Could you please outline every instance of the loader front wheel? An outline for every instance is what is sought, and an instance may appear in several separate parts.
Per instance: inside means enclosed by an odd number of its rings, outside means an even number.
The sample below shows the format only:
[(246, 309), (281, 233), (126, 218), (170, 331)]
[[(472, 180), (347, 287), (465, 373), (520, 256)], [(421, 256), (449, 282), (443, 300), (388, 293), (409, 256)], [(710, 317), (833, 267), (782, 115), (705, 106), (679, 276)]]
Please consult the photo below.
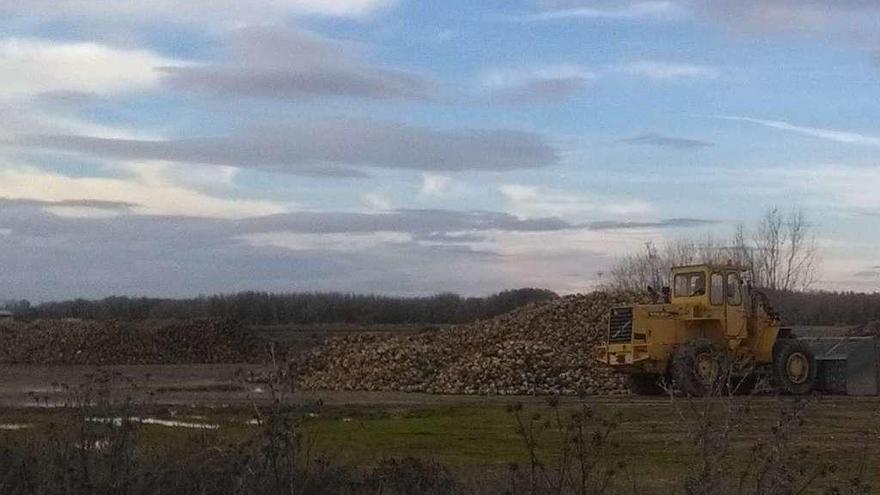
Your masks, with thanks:
[(788, 394), (799, 395), (809, 394), (813, 389), (816, 379), (816, 367), (813, 353), (804, 342), (794, 339), (780, 339), (777, 343), (774, 350), (774, 360), (773, 365), (775, 378), (783, 392)]
[(659, 376), (651, 374), (634, 374), (627, 376), (626, 381), (627, 386), (630, 392), (635, 395), (660, 395), (664, 393), (664, 390), (659, 383)]
[(718, 383), (721, 376), (722, 366), (722, 359), (716, 348), (707, 340), (700, 339), (679, 346), (674, 353), (671, 370), (671, 376), (676, 387), (681, 393), (687, 396), (700, 397), (711, 393)]

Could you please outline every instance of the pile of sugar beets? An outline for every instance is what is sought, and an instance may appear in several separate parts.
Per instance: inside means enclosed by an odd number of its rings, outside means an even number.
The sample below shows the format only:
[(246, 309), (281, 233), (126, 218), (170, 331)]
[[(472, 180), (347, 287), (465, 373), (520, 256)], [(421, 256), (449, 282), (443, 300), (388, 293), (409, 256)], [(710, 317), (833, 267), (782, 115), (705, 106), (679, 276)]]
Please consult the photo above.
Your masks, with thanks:
[(532, 304), (495, 318), (457, 327), (404, 336), (357, 335), (328, 340), (325, 344), (294, 361), (291, 367), (295, 385), (303, 389), (425, 392), (443, 394), (539, 394), (600, 395), (626, 393), (625, 381), (622, 376), (592, 360), (593, 349), (605, 333), (610, 308), (636, 300), (634, 294), (595, 292), (588, 294), (567, 296), (545, 302)]
[(229, 363), (263, 362), (266, 350), (248, 330), (235, 322), (218, 319), (190, 319), (186, 320), (151, 320), (139, 322), (59, 320), (38, 320), (31, 322), (13, 322), (0, 325), (0, 364), (18, 363), (42, 365), (61, 364), (84, 365)]

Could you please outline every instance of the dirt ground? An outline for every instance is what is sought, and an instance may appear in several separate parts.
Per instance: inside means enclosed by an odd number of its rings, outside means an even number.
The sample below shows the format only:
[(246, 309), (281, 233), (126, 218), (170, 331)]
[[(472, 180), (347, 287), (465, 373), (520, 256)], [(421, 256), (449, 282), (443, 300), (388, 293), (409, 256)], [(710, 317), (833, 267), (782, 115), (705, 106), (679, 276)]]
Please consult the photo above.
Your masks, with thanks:
[[(77, 388), (90, 382), (100, 373), (113, 375), (112, 388), (117, 398), (127, 394), (144, 397), (149, 395), (151, 403), (159, 405), (236, 406), (271, 400), (271, 394), (265, 384), (242, 378), (266, 371), (265, 365), (243, 364), (200, 364), (196, 365), (167, 365), (79, 366), (0, 365), (0, 407), (62, 406)], [(319, 403), (330, 406), (366, 406), (387, 407), (463, 405), (502, 405), (518, 402), (526, 404), (544, 404), (547, 398), (540, 396), (485, 396), (439, 395), (398, 392), (320, 391), (285, 391), (284, 400), (291, 405)], [(615, 396), (611, 397), (592, 397), (591, 401), (613, 404), (636, 403), (640, 405), (665, 404), (669, 399), (657, 397)], [(880, 403), (880, 397), (862, 397), (828, 396), (836, 402)], [(563, 402), (577, 402), (577, 397), (564, 398)], [(774, 399), (757, 397), (758, 401)]]
[[(0, 365), (0, 407), (9, 408), (40, 406), (63, 406), (80, 386), (87, 385), (99, 372), (117, 376), (111, 384), (117, 398), (131, 393), (140, 399), (148, 396), (152, 404), (205, 406), (210, 407), (247, 405), (253, 401), (262, 402), (271, 400), (271, 395), (264, 384), (243, 380), (242, 376), (266, 370), (263, 365), (243, 364), (203, 364), (199, 365), (142, 365), (94, 367), (90, 366), (60, 366)], [(285, 393), (284, 400), (291, 405), (319, 403), (332, 406), (371, 406), (384, 407), (430, 405), (453, 405), (506, 404), (513, 401), (543, 403), (545, 399), (540, 397), (521, 397), (449, 396), (396, 392), (360, 392), (297, 391)]]

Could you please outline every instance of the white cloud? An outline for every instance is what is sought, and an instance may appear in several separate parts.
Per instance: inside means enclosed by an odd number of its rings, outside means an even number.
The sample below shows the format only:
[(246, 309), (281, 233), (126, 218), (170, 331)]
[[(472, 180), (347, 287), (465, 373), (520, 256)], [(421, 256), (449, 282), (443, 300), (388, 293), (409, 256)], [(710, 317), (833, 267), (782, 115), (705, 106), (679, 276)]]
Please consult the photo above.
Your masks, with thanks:
[(876, 29), (877, 16), (880, 12), (880, 4), (872, 0), (740, 0), (733, 2), (729, 0), (686, 0), (696, 12), (741, 31), (760, 31), (773, 32), (798, 31), (815, 34), (833, 32), (841, 32), (854, 35), (863, 34)]
[(830, 129), (801, 126), (782, 121), (768, 120), (745, 117), (733, 116), (713, 116), (713, 118), (725, 120), (745, 122), (759, 125), (770, 128), (798, 133), (804, 135), (841, 143), (865, 145), (875, 147), (880, 146), (880, 137), (871, 136), (853, 132)]
[(115, 48), (98, 43), (62, 43), (39, 39), (13, 38), (0, 41), (0, 84), (3, 88), (4, 97), (27, 97), (46, 92), (78, 92), (103, 94), (142, 90), (159, 85), (160, 75), (155, 69), (162, 66), (179, 66), (181, 62), (160, 56), (147, 50)]
[(563, 192), (542, 190), (538, 187), (514, 184), (501, 185), (499, 190), (508, 203), (509, 211), (521, 217), (529, 218), (544, 217), (559, 217), (576, 221), (583, 221), (594, 220), (597, 215), (624, 218), (638, 217), (641, 221), (646, 216), (655, 215), (655, 209), (651, 204), (643, 201), (595, 195), (588, 199), (581, 196)]
[(480, 84), (483, 90), (488, 92), (490, 99), (504, 103), (543, 102), (564, 99), (583, 90), (593, 81), (597, 78), (596, 74), (583, 67), (566, 64), (527, 68), (511, 69), (495, 69), (487, 72), (481, 77)]
[(595, 74), (581, 66), (569, 64), (557, 64), (529, 68), (509, 69), (496, 69), (489, 71), (480, 79), (484, 87), (496, 89), (518, 86), (536, 79), (550, 80), (555, 79), (569, 79), (573, 78), (590, 80), (595, 78)]
[(327, 251), (358, 252), (378, 248), (392, 244), (404, 244), (412, 241), (412, 235), (408, 233), (394, 232), (352, 233), (318, 234), (283, 232), (270, 232), (249, 235), (241, 237), (249, 244), (256, 247), (276, 247), (296, 251), (304, 250)]
[(568, 8), (549, 10), (523, 17), (526, 21), (547, 21), (570, 20), (635, 20), (648, 19), (671, 20), (684, 16), (686, 11), (673, 1), (642, 1), (640, 2), (633, 2), (626, 5), (609, 8), (583, 7)]
[(872, 0), (679, 0), (697, 15), (727, 27), (741, 36), (762, 35), (766, 33), (795, 33), (815, 38), (823, 42), (833, 42), (850, 44), (875, 55), (880, 51), (880, 32), (877, 28), (880, 17), (880, 2)]
[(875, 167), (861, 167), (836, 164), (835, 165), (772, 169), (762, 172), (773, 180), (792, 185), (799, 190), (811, 193), (807, 199), (821, 207), (844, 208), (861, 211), (868, 211), (880, 213), (880, 196), (877, 192), (880, 181), (880, 170)]
[(377, 192), (363, 194), (363, 201), (368, 210), (375, 211), (388, 211), (393, 209), (393, 203), (385, 194)]
[(171, 0), (131, 1), (127, 0), (30, 0), (23, 2), (16, 0), (0, 0), (0, 11), (10, 15), (89, 20), (111, 23), (118, 22), (129, 24), (151, 21), (194, 22), (224, 22), (229, 24), (263, 22), (278, 22), (289, 16), (314, 15), (350, 17), (363, 17), (394, 4), (396, 0), (190, 0), (183, 1)]
[[(226, 218), (236, 218), (285, 212), (286, 208), (279, 204), (267, 201), (241, 200), (214, 197), (173, 183), (154, 172), (147, 172), (152, 168), (147, 165), (130, 169), (143, 172), (130, 178), (70, 177), (31, 167), (24, 167), (5, 164), (0, 169), (0, 197), (11, 199), (26, 199), (43, 201), (90, 200), (131, 203), (137, 205), (131, 209), (137, 213), (159, 215), (181, 215)], [(77, 216), (97, 214), (94, 208), (54, 208), (55, 213)]]
[(663, 82), (685, 80), (706, 80), (718, 78), (722, 73), (721, 69), (714, 66), (646, 60), (638, 60), (630, 63), (609, 66), (597, 71), (573, 64), (561, 64), (522, 68), (493, 69), (485, 72), (479, 79), (480, 88), (492, 101), (502, 103), (544, 103), (563, 100), (585, 90), (589, 85), (598, 80), (621, 73), (656, 82)]
[[(154, 140), (160, 138), (148, 129), (130, 126), (122, 127), (116, 123), (112, 125), (106, 125), (98, 123), (67, 113), (62, 110), (41, 108), (31, 99), (24, 99), (0, 95), (0, 122), (4, 122), (0, 129), (0, 140), (13, 140), (23, 135), (44, 135), (51, 134), (74, 135), (86, 135), (110, 139), (135, 139)], [(0, 74), (0, 85), (3, 80), (3, 74)]]
[(721, 75), (721, 71), (717, 67), (702, 65), (645, 60), (641, 60), (620, 66), (619, 70), (632, 75), (659, 82), (676, 80), (689, 79), (695, 80), (704, 79), (713, 79), (717, 78)]
[(202, 191), (227, 191), (233, 188), (235, 179), (240, 172), (239, 168), (228, 166), (220, 166), (193, 164), (188, 164), (184, 166), (167, 162), (146, 162), (130, 163), (126, 162), (121, 164), (114, 164), (115, 168), (123, 168), (143, 182), (161, 187), (168, 184), (173, 184), (191, 189)]
[(325, 96), (338, 96), (383, 99), (406, 99), (423, 100), (431, 97), (433, 84), (421, 76), (405, 71), (369, 62), (368, 48), (360, 44), (326, 37), (306, 30), (260, 26), (251, 26), (234, 30), (217, 43), (227, 53), (228, 61), (216, 61), (190, 67), (164, 67), (165, 82), (171, 87), (203, 93), (255, 96), (282, 99), (296, 99)]
[(421, 190), (421, 194), (428, 196), (442, 196), (449, 192), (453, 182), (451, 177), (437, 174), (424, 174)]

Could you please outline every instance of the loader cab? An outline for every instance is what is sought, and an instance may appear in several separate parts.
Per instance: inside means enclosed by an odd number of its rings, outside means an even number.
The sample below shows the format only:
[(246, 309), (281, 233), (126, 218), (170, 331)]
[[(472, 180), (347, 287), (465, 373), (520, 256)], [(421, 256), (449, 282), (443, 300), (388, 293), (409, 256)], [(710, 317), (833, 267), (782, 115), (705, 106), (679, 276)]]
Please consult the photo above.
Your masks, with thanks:
[(671, 303), (678, 304), (708, 307), (731, 306), (741, 306), (743, 302), (743, 273), (746, 269), (730, 265), (695, 265), (672, 268), (672, 291)]
[(746, 269), (732, 265), (695, 265), (674, 268), (672, 272), (672, 303), (693, 307), (695, 316), (714, 319), (720, 322), (720, 331), (729, 338), (745, 337), (747, 330), (747, 314), (743, 280)]

